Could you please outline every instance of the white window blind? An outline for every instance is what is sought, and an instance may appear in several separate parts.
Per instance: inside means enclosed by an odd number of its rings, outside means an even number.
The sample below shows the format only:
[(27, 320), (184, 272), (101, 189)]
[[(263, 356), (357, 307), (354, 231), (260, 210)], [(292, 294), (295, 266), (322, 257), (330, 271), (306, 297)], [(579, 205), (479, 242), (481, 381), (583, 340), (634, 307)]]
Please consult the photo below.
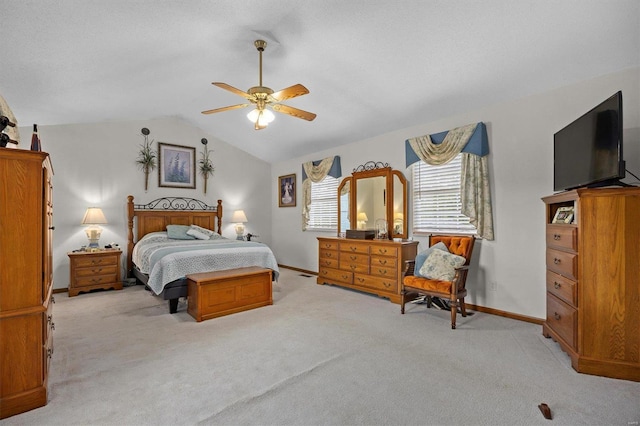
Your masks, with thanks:
[(476, 234), (476, 228), (469, 223), (469, 218), (461, 214), (460, 180), (462, 155), (460, 154), (449, 163), (437, 166), (429, 165), (422, 161), (415, 162), (412, 167), (413, 207), (413, 234), (436, 233)]
[(337, 211), (337, 191), (339, 180), (331, 176), (326, 176), (320, 183), (311, 183), (311, 192), (310, 219), (308, 225), (307, 230), (324, 231), (332, 231), (337, 232), (337, 220), (338, 216)]

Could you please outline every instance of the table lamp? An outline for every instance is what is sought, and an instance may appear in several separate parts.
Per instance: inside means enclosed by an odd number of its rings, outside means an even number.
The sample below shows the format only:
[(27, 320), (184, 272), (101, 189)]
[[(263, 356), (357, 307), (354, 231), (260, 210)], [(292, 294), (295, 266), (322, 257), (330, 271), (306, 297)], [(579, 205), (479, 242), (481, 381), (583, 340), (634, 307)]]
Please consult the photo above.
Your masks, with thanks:
[(88, 239), (89, 239), (89, 248), (95, 248), (99, 247), (98, 242), (101, 234), (102, 228), (97, 225), (103, 224), (107, 224), (106, 219), (101, 209), (96, 207), (89, 207), (86, 212), (82, 221), (82, 225), (90, 225), (85, 231)]
[(244, 223), (248, 222), (247, 218), (243, 210), (235, 210), (232, 216), (231, 222), (236, 224), (235, 229), (237, 236), (236, 240), (244, 240), (243, 235), (245, 230)]

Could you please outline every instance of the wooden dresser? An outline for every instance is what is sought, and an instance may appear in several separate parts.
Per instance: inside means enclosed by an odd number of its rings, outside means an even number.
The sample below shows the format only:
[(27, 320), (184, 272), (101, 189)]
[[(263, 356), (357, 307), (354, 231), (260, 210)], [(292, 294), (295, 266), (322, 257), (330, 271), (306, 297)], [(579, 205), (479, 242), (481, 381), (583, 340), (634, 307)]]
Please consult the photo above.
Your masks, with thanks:
[(52, 169), (48, 154), (24, 150), (0, 148), (0, 262), (0, 418), (4, 418), (46, 405), (47, 401), (47, 380), (50, 360), (53, 353), (52, 331), (54, 327), (52, 312), (52, 295), (53, 281), (52, 258), (53, 209), (52, 200)]
[(400, 285), (405, 261), (414, 259), (417, 253), (418, 241), (395, 242), (390, 240), (363, 240), (332, 237), (319, 237), (319, 270), (317, 284), (333, 284), (350, 288), (384, 297), (395, 303), (400, 303)]
[(82, 292), (87, 292), (97, 289), (110, 289), (121, 290), (123, 286), (121, 279), (120, 260), (122, 252), (118, 250), (107, 249), (96, 252), (72, 252), (68, 253), (70, 261), (70, 283), (68, 289), (69, 298), (77, 295)]
[[(573, 368), (579, 372), (615, 378), (640, 381), (640, 188), (596, 188), (569, 191), (542, 198), (546, 205), (546, 263), (547, 315), (543, 327), (543, 335), (554, 339), (571, 358)], [(574, 217), (572, 223), (551, 223), (560, 207), (573, 207)]]

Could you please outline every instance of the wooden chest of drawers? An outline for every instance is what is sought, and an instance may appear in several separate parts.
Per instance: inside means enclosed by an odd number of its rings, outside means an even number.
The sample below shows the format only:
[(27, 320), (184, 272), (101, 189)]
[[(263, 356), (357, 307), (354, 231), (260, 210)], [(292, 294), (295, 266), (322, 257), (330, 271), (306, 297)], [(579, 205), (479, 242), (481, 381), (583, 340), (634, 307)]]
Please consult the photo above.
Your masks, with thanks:
[[(571, 358), (573, 368), (579, 372), (629, 380), (640, 381), (640, 311), (638, 307), (640, 298), (640, 188), (595, 188), (569, 191), (542, 198), (546, 204), (546, 320), (543, 325), (543, 336), (554, 338)], [(562, 207), (574, 207), (574, 223), (553, 223), (554, 214)]]
[(400, 283), (404, 262), (416, 258), (418, 243), (413, 241), (397, 242), (386, 240), (359, 240), (339, 238), (326, 238), (319, 238), (319, 270), (317, 284), (333, 284), (350, 288), (384, 297), (395, 303), (400, 303)]
[(70, 282), (68, 290), (69, 297), (75, 296), (82, 292), (87, 292), (97, 289), (111, 289), (120, 290), (123, 288), (121, 279), (120, 264), (120, 259), (122, 252), (119, 250), (106, 250), (97, 252), (82, 252), (68, 253), (70, 260)]

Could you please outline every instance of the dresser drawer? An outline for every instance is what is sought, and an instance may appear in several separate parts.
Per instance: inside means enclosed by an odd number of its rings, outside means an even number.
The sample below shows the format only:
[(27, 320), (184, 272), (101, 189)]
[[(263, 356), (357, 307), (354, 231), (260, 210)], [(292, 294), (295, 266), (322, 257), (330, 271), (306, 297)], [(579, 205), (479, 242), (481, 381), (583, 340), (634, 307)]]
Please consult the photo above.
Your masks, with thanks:
[(319, 243), (319, 247), (320, 249), (335, 250), (335, 251), (339, 250), (339, 244), (337, 241), (325, 240), (320, 240)]
[(549, 293), (547, 293), (547, 315), (546, 324), (550, 327), (567, 343), (575, 350), (577, 350), (576, 340), (577, 318), (577, 310), (567, 304)]
[(339, 253), (337, 250), (321, 249), (320, 248), (319, 255), (319, 259), (332, 259), (337, 261), (339, 258)]
[(365, 287), (367, 287), (378, 290), (382, 290), (386, 292), (396, 293), (398, 289), (397, 281), (395, 277), (391, 278), (387, 278), (377, 277), (365, 275), (359, 275), (355, 274), (354, 277), (354, 284)]
[(326, 279), (326, 281), (330, 283), (333, 282), (341, 282), (349, 284), (353, 283), (353, 273), (351, 272), (334, 269), (321, 267), (319, 271), (319, 277), (322, 279)]
[(340, 251), (345, 252), (354, 253), (369, 254), (369, 244), (349, 241), (345, 241), (340, 243)]
[(364, 263), (351, 263), (341, 262), (340, 265), (340, 269), (356, 273), (367, 274), (369, 274), (370, 270), (369, 265)]
[(546, 261), (547, 269), (551, 270), (563, 276), (575, 279), (578, 279), (577, 272), (577, 255), (575, 254), (552, 249), (547, 249), (546, 254)]
[(339, 256), (340, 262), (340, 266), (342, 269), (347, 268), (349, 264), (357, 263), (360, 264), (369, 265), (369, 256), (366, 254), (348, 253), (344, 252), (340, 252)]
[(117, 265), (118, 255), (103, 255), (99, 256), (95, 256), (79, 257), (75, 260), (75, 266), (76, 268), (96, 266), (113, 265)]
[(336, 259), (323, 257), (320, 257), (319, 262), (319, 267), (339, 269), (339, 262), (337, 258)]
[(394, 281), (397, 277), (397, 270), (394, 266), (389, 267), (385, 266), (378, 266), (372, 265), (370, 271), (371, 274), (376, 276), (394, 279)]
[(100, 265), (98, 266), (87, 267), (79, 268), (75, 269), (75, 275), (77, 278), (90, 276), (103, 275), (108, 275), (112, 274), (115, 275), (117, 271), (117, 265)]
[(546, 230), (546, 245), (553, 248), (566, 249), (573, 251), (577, 251), (577, 228), (574, 226), (566, 225), (548, 224)]
[(390, 245), (372, 245), (370, 250), (371, 255), (384, 256), (388, 256), (398, 258), (398, 247)]
[(83, 277), (75, 279), (74, 287), (80, 287), (114, 283), (118, 280), (115, 274), (106, 275)]
[(577, 307), (577, 284), (576, 282), (557, 274), (551, 271), (547, 270), (546, 277), (546, 287), (547, 291), (566, 302), (574, 307)]
[(392, 257), (378, 256), (373, 256), (372, 254), (371, 259), (371, 267), (386, 267), (397, 268), (397, 259)]

